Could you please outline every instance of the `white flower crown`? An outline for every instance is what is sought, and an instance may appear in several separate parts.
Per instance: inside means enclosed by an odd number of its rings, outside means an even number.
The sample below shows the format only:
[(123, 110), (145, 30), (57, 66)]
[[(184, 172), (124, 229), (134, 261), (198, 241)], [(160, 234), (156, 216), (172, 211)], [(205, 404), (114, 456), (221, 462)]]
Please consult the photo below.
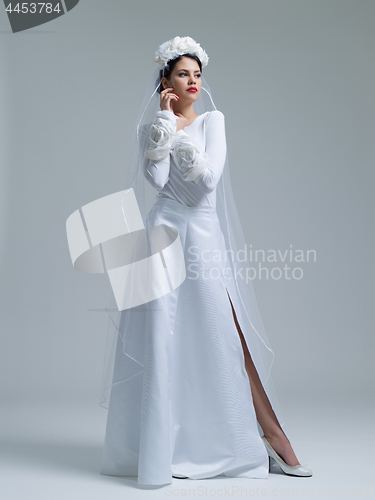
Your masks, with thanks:
[(197, 42), (192, 38), (188, 36), (186, 37), (181, 37), (177, 36), (172, 39), (167, 41), (160, 45), (158, 49), (155, 53), (154, 61), (159, 64), (160, 70), (167, 66), (168, 61), (180, 56), (188, 53), (197, 56), (200, 60), (202, 64), (202, 68), (208, 64), (209, 57)]

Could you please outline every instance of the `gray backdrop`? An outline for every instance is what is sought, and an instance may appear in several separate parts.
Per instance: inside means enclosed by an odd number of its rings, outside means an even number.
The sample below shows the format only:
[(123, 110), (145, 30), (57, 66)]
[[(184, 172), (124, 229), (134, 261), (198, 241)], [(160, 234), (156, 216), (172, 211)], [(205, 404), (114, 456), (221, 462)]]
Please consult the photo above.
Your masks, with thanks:
[[(262, 316), (276, 355), (274, 369), (281, 398), (290, 389), (316, 394), (363, 393), (372, 386), (371, 362), (374, 343), (372, 326), (373, 230), (372, 180), (374, 157), (375, 66), (373, 56), (375, 3), (370, 1), (240, 1), (138, 2), (83, 0), (67, 15), (34, 30), (1, 37), (1, 267), (2, 351), (1, 375), (3, 395), (14, 397), (98, 397), (106, 324), (105, 314), (87, 311), (102, 306), (110, 287), (106, 275), (82, 275), (73, 269), (68, 250), (65, 227), (66, 218), (80, 206), (122, 189), (133, 131), (145, 86), (154, 67), (153, 56), (159, 44), (176, 35), (194, 37), (211, 57), (204, 74), (211, 87), (216, 106), (225, 114), (228, 150), (234, 192), (249, 248), (269, 250), (316, 249), (316, 262), (289, 265), (303, 268), (303, 279), (254, 279)], [(281, 267), (280, 263), (263, 263), (267, 268)], [(6, 28), (7, 18), (2, 14), (2, 25)]]
[[(106, 275), (82, 275), (72, 268), (64, 224), (70, 214), (82, 205), (122, 189), (136, 119), (149, 77), (154, 68), (153, 56), (159, 44), (176, 35), (194, 37), (208, 53), (210, 61), (204, 72), (218, 109), (224, 112), (233, 188), (248, 245), (257, 250), (315, 249), (317, 261), (291, 265), (303, 268), (303, 279), (255, 279), (254, 284), (266, 330), (275, 352), (274, 381), (283, 409), (289, 401), (314, 402), (316, 408), (328, 402), (343, 406), (373, 401), (373, 244), (374, 90), (375, 86), (374, 41), (375, 3), (371, 0), (259, 0), (119, 1), (82, 0), (68, 15), (31, 30), (11, 35), (4, 10), (0, 15), (1, 161), (0, 205), (1, 267), (1, 357), (0, 374), (2, 398), (5, 402), (29, 401), (34, 405), (50, 402), (87, 401), (93, 409), (98, 404), (103, 363), (107, 319), (104, 313), (92, 312), (107, 300), (110, 286)], [(270, 270), (281, 263), (264, 263)]]

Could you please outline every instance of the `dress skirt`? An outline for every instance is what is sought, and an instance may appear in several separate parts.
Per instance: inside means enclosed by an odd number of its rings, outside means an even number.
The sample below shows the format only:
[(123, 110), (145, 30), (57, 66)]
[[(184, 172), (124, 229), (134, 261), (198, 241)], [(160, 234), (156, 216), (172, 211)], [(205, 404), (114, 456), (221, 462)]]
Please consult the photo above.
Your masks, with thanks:
[(178, 288), (164, 296), (142, 305), (121, 312), (119, 329), (101, 469), (100, 474), (119, 476), (138, 476), (138, 484), (159, 485), (172, 483), (172, 475), (182, 475), (194, 479), (210, 478), (219, 475), (250, 478), (267, 478), (269, 467), (268, 453), (261, 438), (263, 434), (256, 418), (248, 375), (245, 370), (243, 349), (233, 316), (229, 295), (241, 326), (241, 315), (237, 291), (227, 258), (225, 242), (215, 207), (208, 205), (189, 207), (169, 198), (159, 196), (147, 217), (146, 225), (155, 226), (165, 224), (178, 230), (185, 258), (186, 278)]

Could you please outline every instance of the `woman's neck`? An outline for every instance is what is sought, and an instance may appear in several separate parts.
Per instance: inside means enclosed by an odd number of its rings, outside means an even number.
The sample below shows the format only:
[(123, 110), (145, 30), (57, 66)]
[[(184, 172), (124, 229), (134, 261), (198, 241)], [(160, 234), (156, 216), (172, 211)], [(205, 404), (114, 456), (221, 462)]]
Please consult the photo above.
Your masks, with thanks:
[(189, 124), (196, 119), (198, 115), (196, 114), (193, 107), (193, 103), (185, 104), (185, 106), (183, 102), (175, 102), (174, 100), (173, 105), (173, 112), (176, 113), (180, 113), (188, 120), (188, 124)]

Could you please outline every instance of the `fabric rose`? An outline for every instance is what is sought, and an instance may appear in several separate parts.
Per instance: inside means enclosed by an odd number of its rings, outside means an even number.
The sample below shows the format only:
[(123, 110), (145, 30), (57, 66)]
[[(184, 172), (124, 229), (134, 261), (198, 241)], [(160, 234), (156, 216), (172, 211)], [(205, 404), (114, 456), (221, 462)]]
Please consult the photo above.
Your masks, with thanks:
[(185, 136), (177, 136), (172, 146), (171, 153), (174, 160), (179, 169), (184, 181), (194, 181), (197, 183), (207, 169), (208, 160), (208, 156), (206, 152), (201, 153), (190, 138)]
[(153, 161), (161, 161), (169, 155), (171, 146), (176, 135), (176, 117), (172, 112), (165, 110), (156, 113), (156, 119), (152, 125), (151, 125), (147, 135), (147, 141), (152, 147), (144, 153), (145, 157)]

